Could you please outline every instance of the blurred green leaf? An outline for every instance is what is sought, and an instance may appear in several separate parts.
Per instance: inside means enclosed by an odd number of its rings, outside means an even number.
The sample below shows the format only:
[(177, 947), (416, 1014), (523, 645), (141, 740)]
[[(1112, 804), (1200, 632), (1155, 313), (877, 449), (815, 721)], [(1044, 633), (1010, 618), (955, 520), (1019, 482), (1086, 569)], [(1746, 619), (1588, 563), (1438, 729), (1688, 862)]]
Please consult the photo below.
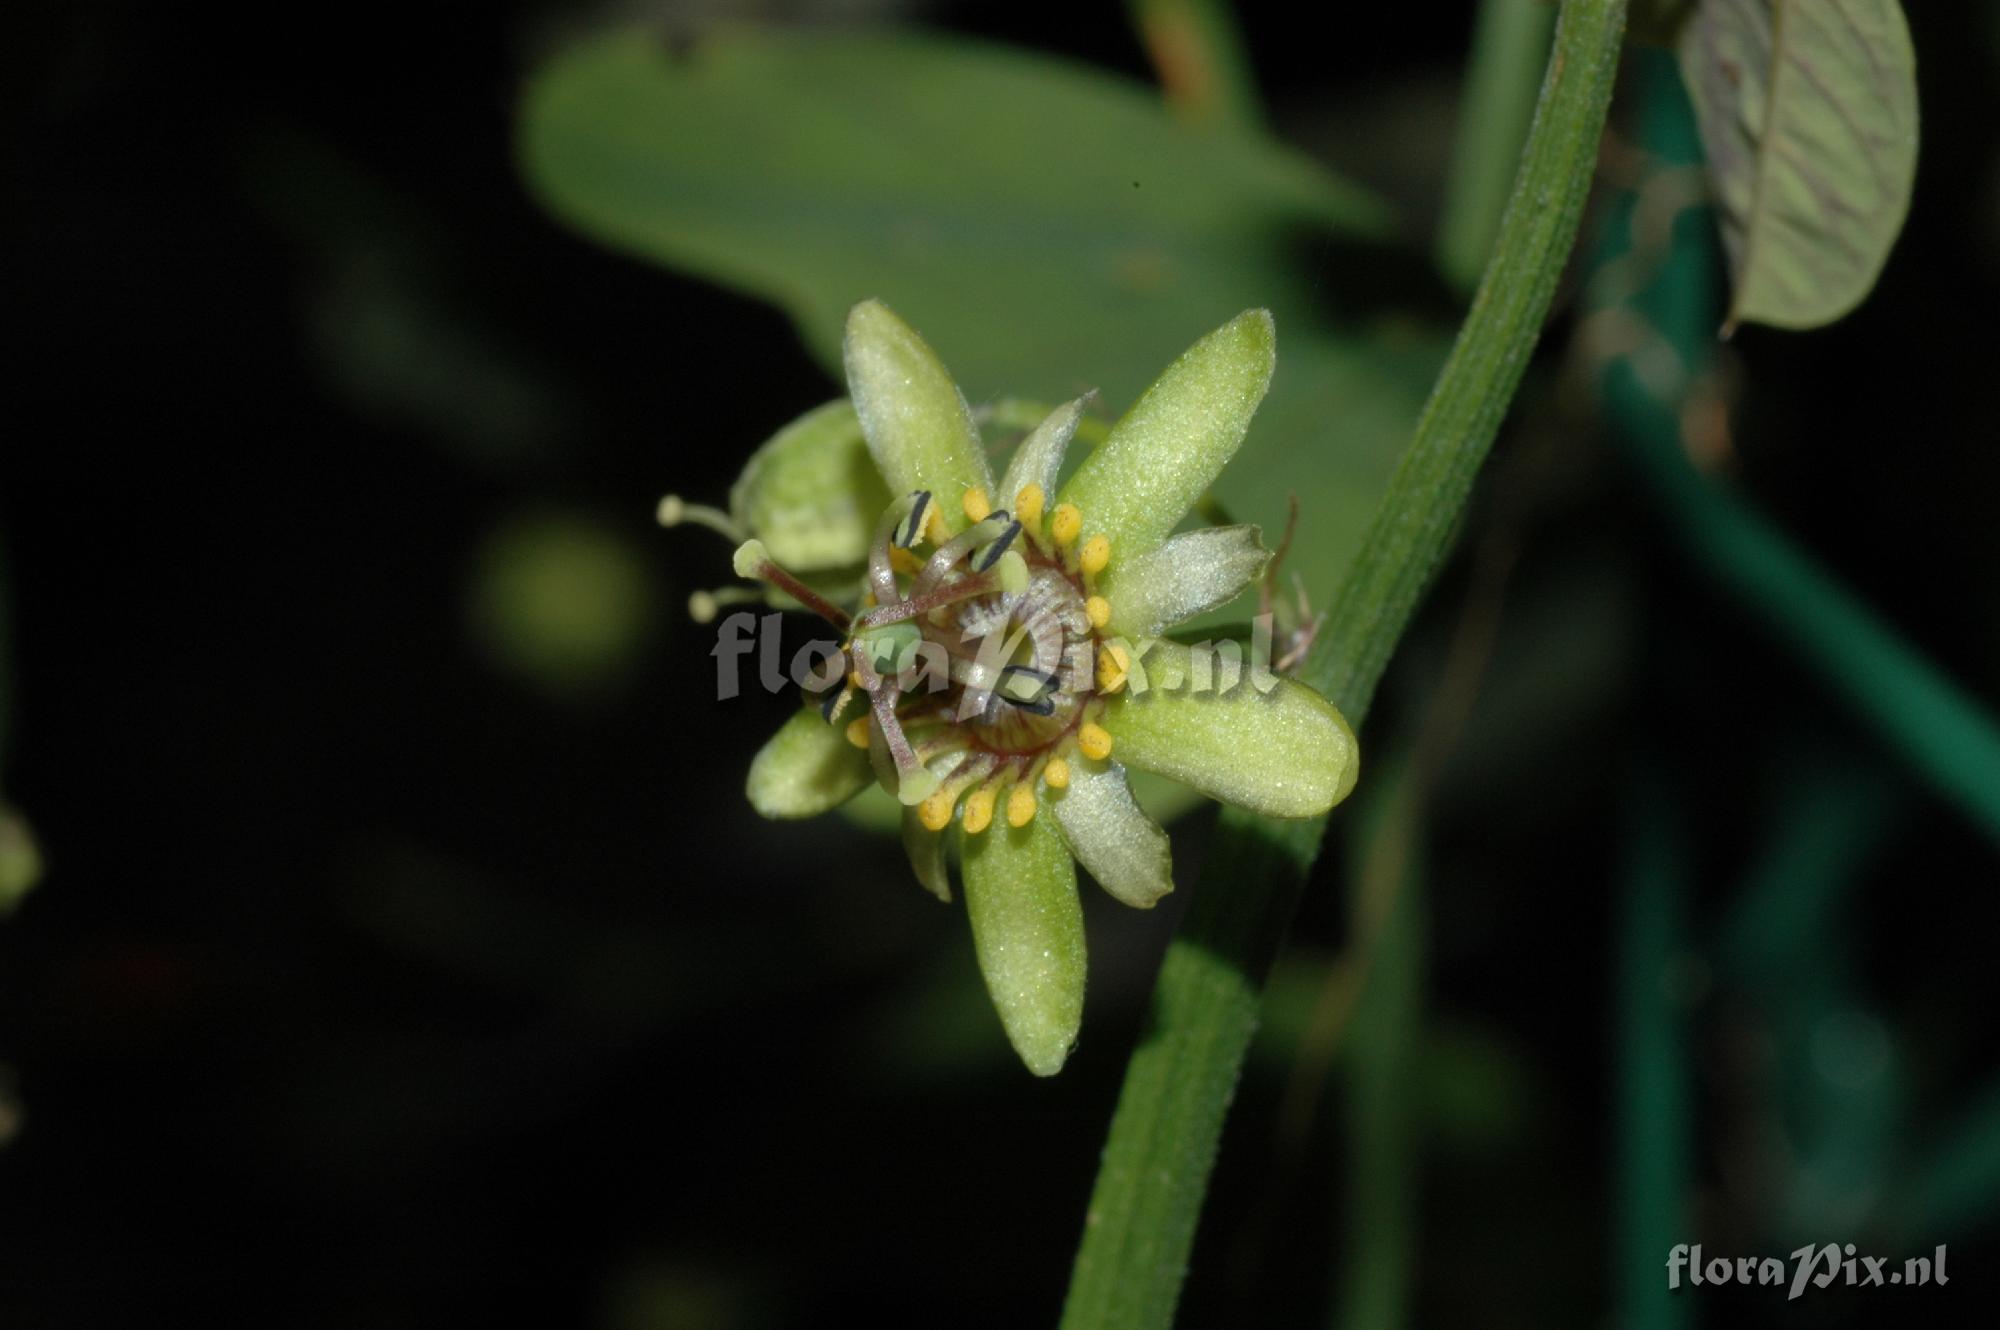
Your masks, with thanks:
[(1786, 0), (1703, 0), (1679, 37), (1680, 67), (1697, 112), (1735, 288), (1728, 325), (1748, 320), (1786, 328), (1810, 328), (1836, 320), (1861, 301), (1875, 281), (1908, 213), (1918, 148), (1914, 50), (1897, 0), (1850, 0), (1838, 5)]
[(1180, 124), (1147, 89), (1082, 68), (1001, 49), (902, 34), (782, 34), (736, 30), (678, 56), (645, 34), (612, 35), (581, 45), (543, 70), (526, 96), (520, 144), (526, 178), (553, 212), (596, 240), (782, 304), (827, 367), (838, 367), (842, 321), (856, 301), (885, 299), (933, 344), (976, 406), (1006, 392), (1062, 401), (1095, 386), (1120, 410), (1196, 336), (1249, 306), (1269, 306), (1279, 320), (1279, 372), (1247, 443), (1217, 489), (1239, 519), (1282, 531), (1287, 492), (1299, 490), (1304, 516), (1292, 563), (1323, 594), (1346, 565), (1444, 349), (1441, 337), (1339, 308), (1322, 267), (1386, 236), (1385, 208), (1290, 150), (1241, 130)]

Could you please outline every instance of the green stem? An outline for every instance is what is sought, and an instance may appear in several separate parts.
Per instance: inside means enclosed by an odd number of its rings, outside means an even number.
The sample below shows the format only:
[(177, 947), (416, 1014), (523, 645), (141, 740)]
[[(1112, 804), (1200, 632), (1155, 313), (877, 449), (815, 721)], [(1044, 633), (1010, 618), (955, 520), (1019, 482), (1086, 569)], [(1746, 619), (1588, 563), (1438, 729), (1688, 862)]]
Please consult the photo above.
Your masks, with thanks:
[(1128, 10), (1162, 85), (1167, 100), (1189, 120), (1205, 124), (1225, 124), (1254, 129), (1262, 127), (1263, 117), (1249, 58), (1225, 0), (1128, 0)]
[(1618, 932), (1617, 1007), (1619, 1223), (1614, 1250), (1619, 1324), (1631, 1330), (1670, 1330), (1688, 1323), (1688, 1299), (1669, 1295), (1662, 1264), (1674, 1244), (1688, 1240), (1686, 1184), (1693, 1154), (1691, 1084), (1684, 1011), (1675, 996), (1671, 973), (1685, 944), (1688, 873), (1668, 799), (1657, 779), (1646, 779), (1635, 792)]
[(2000, 1209), (2000, 1084), (1988, 1087), (1954, 1125), (1934, 1151), (1909, 1170), (1913, 1193), (1890, 1212), (1908, 1234), (1952, 1237), (1990, 1227)]
[[(2000, 839), (2000, 730), (1986, 710), (1795, 544), (1737, 496), (1720, 489), (1696, 473), (1664, 427), (1656, 436), (1630, 430), (1623, 437), (1686, 547), (1709, 575), (1749, 606), (1836, 690), (1877, 733), (1935, 788), (1976, 820), (1989, 835)], [(1610, 373), (1630, 376), (1630, 366), (1619, 364)]]
[(1419, 1144), (1415, 1108), (1427, 961), (1428, 904), (1424, 892), (1424, 777), (1408, 758), (1379, 773), (1364, 837), (1348, 873), (1357, 901), (1355, 928), (1372, 930), (1367, 976), (1351, 1020), (1347, 1049), (1346, 1150), (1350, 1179), (1343, 1202), (1345, 1248), (1338, 1256), (1329, 1323), (1340, 1330), (1391, 1330), (1409, 1323), (1417, 1252)]
[[(1223, 1123), (1256, 1021), (1261, 986), (1292, 916), (1325, 819), (1280, 823), (1225, 810), (1186, 917), (1161, 967), (1149, 1026), (1129, 1062), (1080, 1244), (1062, 1324), (1070, 1330), (1164, 1328), (1172, 1321)], [(1467, 495), (1520, 380), (1552, 301), (1587, 198), (1619, 56), (1625, 0), (1571, 0), (1562, 7), (1554, 47), (1497, 246), (1456, 342), (1324, 628), (1305, 675), (1359, 723), (1397, 641), (1449, 545)]]
[(1470, 290), (1480, 277), (1497, 236), (1512, 183), (1512, 171), (1536, 104), (1537, 73), (1542, 67), (1556, 10), (1544, 0), (1481, 0), (1458, 116), (1452, 164), (1436, 248), (1438, 270), (1455, 289)]

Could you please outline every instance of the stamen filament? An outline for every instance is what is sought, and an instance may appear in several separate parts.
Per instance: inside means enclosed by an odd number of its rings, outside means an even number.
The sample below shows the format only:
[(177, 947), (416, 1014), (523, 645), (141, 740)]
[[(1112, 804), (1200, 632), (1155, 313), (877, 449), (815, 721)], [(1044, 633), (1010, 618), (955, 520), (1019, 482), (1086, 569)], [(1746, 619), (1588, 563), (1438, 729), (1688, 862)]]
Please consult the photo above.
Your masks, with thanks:
[(934, 552), (918, 582), (919, 589), (925, 589), (941, 580), (962, 558), (975, 549), (1000, 536), (1011, 522), (1011, 516), (1002, 510), (975, 524), (945, 542)]
[(811, 588), (771, 560), (762, 541), (751, 539), (742, 543), (735, 554), (734, 567), (739, 576), (767, 582), (791, 596), (807, 609), (825, 619), (844, 635), (848, 630), (852, 619), (846, 611), (826, 600)]
[(934, 514), (929, 491), (914, 491), (893, 502), (879, 520), (869, 548), (869, 587), (878, 603), (894, 602), (901, 596), (890, 550), (914, 543), (927, 515)]
[(886, 688), (870, 692), (871, 709), (884, 736), (887, 752), (898, 773), (898, 799), (904, 806), (913, 806), (919, 803), (937, 787), (938, 779), (919, 759), (908, 743), (897, 717), (894, 693)]
[(688, 503), (678, 495), (668, 494), (661, 498), (656, 508), (656, 520), (660, 526), (669, 528), (688, 523), (704, 526), (733, 541), (740, 542), (746, 538), (744, 532), (726, 512), (710, 506)]
[(882, 605), (864, 614), (859, 621), (859, 626), (865, 628), (914, 618), (960, 601), (988, 593), (995, 589), (998, 579), (988, 576), (973, 576), (897, 603)]

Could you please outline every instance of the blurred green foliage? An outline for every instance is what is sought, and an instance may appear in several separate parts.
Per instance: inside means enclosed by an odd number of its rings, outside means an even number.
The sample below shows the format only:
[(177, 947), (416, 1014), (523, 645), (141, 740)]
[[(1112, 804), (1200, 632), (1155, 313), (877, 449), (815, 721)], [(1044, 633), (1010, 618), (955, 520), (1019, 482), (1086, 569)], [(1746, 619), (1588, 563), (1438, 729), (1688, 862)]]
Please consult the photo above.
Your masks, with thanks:
[(1396, 221), (1386, 206), (1302, 156), (1250, 131), (1184, 123), (1147, 91), (1100, 72), (1004, 49), (905, 33), (721, 31), (680, 52), (641, 32), (578, 44), (538, 73), (523, 106), (520, 147), (526, 178), (555, 214), (601, 242), (780, 303), (828, 370), (837, 371), (842, 321), (856, 300), (881, 297), (937, 346), (975, 406), (1012, 393), (1059, 401), (1096, 387), (1114, 416), (1194, 337), (1248, 306), (1272, 308), (1280, 326), (1280, 367), (1248, 442), (1216, 489), (1232, 517), (1282, 531), (1288, 493), (1298, 493), (1303, 514), (1292, 563), (1322, 600), (1336, 586), (1444, 349), (1440, 335), (1411, 314), (1347, 299), (1338, 273), (1381, 262)]

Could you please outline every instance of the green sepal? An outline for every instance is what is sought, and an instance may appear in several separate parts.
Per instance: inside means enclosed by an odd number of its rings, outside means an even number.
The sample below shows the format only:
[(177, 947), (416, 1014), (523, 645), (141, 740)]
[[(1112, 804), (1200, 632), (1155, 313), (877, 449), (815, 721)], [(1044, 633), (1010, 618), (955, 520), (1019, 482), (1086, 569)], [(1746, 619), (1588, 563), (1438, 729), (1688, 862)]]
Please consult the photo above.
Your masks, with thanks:
[(1275, 324), (1268, 310), (1250, 310), (1195, 343), (1167, 369), (1113, 427), (1105, 442), (1086, 458), (1061, 493), (1060, 501), (1076, 505), (1083, 514), (1083, 539), (1100, 533), (1110, 538), (1114, 559), (1135, 557), (1156, 549), (1217, 477), (1241, 443), (1269, 385), (1275, 363)]
[(959, 499), (968, 488), (992, 489), (992, 478), (971, 412), (949, 372), (920, 336), (882, 303), (871, 300), (855, 305), (846, 322), (844, 357), (850, 392), (870, 453), (892, 494), (930, 491), (947, 529), (954, 532), (965, 526)]
[(1166, 832), (1136, 803), (1122, 766), (1114, 760), (1096, 762), (1079, 756), (1071, 762), (1068, 787), (1047, 793), (1047, 806), (1054, 812), (1061, 832), (1073, 855), (1109, 895), (1134, 908), (1150, 908), (1173, 890), (1171, 848)]
[(1260, 528), (1250, 524), (1203, 528), (1172, 536), (1152, 551), (1116, 562), (1100, 580), (1100, 589), (1112, 605), (1111, 632), (1132, 637), (1148, 637), (1228, 603), (1264, 572), (1272, 555), (1262, 547)]
[(793, 715), (753, 758), (746, 784), (746, 793), (753, 807), (764, 817), (786, 819), (812, 817), (836, 808), (874, 780), (867, 752), (848, 742), (841, 728), (828, 724), (815, 709), (808, 708)]
[(809, 411), (781, 429), (754, 452), (729, 494), (730, 517), (746, 534), (762, 540), (776, 562), (800, 577), (831, 570), (858, 571), (865, 561), (875, 523), (892, 498), (869, 453), (854, 406), (842, 398)]
[[(1162, 640), (1149, 646), (1143, 659), (1147, 685), (1142, 692), (1131, 687), (1109, 699), (1100, 723), (1113, 735), (1115, 756), (1127, 765), (1171, 777), (1211, 797), (1273, 817), (1310, 817), (1326, 812), (1352, 789), (1359, 772), (1358, 743), (1345, 718), (1322, 695), (1294, 679), (1265, 677), (1261, 687), (1247, 666), (1229, 688), (1194, 689), (1193, 648)], [(1205, 672), (1215, 685), (1228, 682), (1229, 670), (1218, 668)]]
[(1017, 829), (998, 819), (982, 833), (961, 836), (962, 885), (979, 965), (1010, 1042), (1032, 1074), (1045, 1077), (1059, 1072), (1074, 1045), (1081, 1024), (1086, 966), (1084, 928), (1074, 862), (1052, 819), (1039, 816)]

